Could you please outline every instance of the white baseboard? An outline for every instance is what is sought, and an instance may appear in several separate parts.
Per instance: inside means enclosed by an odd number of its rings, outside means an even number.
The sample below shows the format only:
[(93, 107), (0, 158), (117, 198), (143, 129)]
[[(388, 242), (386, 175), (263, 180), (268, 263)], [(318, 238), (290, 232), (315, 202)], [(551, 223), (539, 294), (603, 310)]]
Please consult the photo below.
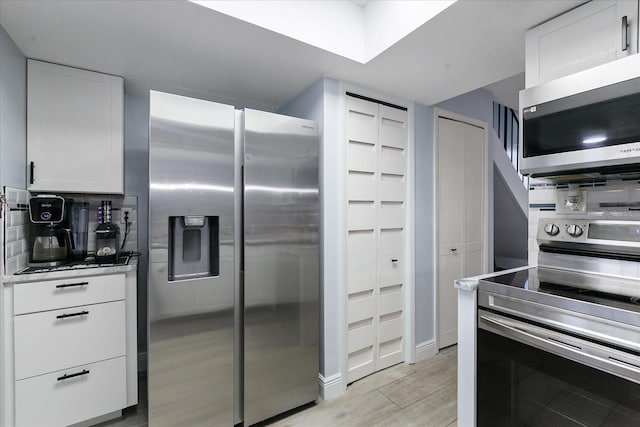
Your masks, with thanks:
[(327, 400), (332, 399), (338, 397), (344, 393), (346, 389), (346, 385), (344, 384), (340, 373), (338, 373), (327, 377), (325, 377), (320, 374), (318, 375), (320, 387), (320, 396), (323, 400)]
[(438, 351), (435, 340), (431, 340), (418, 344), (416, 347), (416, 363), (423, 361), (427, 359), (436, 355)]

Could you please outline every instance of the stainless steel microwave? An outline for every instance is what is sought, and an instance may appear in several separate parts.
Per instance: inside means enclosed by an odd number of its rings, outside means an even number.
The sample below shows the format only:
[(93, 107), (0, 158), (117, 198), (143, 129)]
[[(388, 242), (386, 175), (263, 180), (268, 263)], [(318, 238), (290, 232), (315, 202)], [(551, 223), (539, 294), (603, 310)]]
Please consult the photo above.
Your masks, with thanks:
[(519, 100), (521, 117), (520, 136), (520, 172), (531, 177), (603, 176), (632, 174), (640, 177), (640, 54), (628, 57), (521, 91)]

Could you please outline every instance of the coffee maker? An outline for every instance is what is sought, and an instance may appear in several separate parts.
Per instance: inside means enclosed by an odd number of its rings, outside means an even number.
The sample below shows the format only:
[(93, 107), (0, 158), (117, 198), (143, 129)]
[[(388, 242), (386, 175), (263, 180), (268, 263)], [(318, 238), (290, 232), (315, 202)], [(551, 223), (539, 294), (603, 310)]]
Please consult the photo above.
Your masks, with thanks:
[(58, 266), (68, 262), (73, 246), (71, 231), (65, 221), (65, 200), (62, 196), (50, 195), (38, 195), (29, 199), (29, 211), (31, 226), (29, 237), (31, 250), (29, 260), (29, 265), (35, 267), (52, 266)]

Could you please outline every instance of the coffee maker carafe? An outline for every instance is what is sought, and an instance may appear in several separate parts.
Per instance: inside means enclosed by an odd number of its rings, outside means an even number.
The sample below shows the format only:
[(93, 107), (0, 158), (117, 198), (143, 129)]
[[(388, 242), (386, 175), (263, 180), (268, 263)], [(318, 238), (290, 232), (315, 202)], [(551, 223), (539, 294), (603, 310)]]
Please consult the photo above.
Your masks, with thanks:
[(68, 262), (73, 245), (70, 228), (64, 223), (65, 207), (65, 199), (59, 196), (51, 195), (40, 195), (29, 198), (29, 211), (31, 226), (29, 237), (31, 245), (30, 260), (29, 264), (36, 267), (49, 266), (57, 266)]

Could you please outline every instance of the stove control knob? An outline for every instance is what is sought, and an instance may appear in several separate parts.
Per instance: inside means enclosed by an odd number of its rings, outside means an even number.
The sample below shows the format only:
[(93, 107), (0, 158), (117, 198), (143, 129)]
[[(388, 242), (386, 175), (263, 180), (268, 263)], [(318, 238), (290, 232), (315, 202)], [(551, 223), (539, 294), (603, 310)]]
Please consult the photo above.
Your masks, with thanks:
[(544, 228), (544, 230), (548, 235), (552, 236), (556, 236), (559, 232), (560, 231), (558, 226), (554, 224), (550, 223), (551, 224), (547, 224)]
[(574, 237), (578, 237), (582, 235), (583, 234), (583, 230), (579, 225), (573, 224), (568, 226), (567, 227), (567, 232), (570, 236)]

